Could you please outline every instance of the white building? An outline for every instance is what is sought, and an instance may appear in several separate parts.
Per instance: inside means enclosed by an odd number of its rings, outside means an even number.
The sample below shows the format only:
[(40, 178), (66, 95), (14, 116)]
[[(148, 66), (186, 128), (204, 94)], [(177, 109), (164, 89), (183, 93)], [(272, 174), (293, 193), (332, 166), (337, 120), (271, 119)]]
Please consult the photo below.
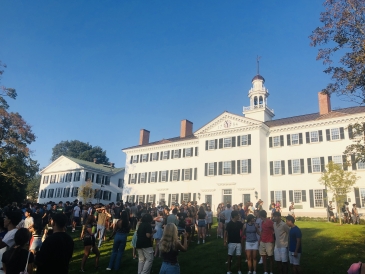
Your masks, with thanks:
[[(269, 203), (280, 200), (283, 208), (283, 213), (287, 212), (291, 201), (295, 202), (297, 216), (325, 216), (327, 201), (333, 198), (318, 181), (325, 166), (330, 160), (340, 164), (347, 158), (342, 154), (347, 145), (351, 144), (352, 132), (348, 128), (349, 124), (365, 121), (365, 107), (359, 106), (331, 111), (329, 96), (319, 94), (319, 113), (310, 114), (273, 120), (274, 111), (268, 107), (268, 91), (264, 85), (265, 79), (258, 74), (252, 81), (253, 86), (249, 91), (250, 106), (243, 108), (243, 116), (225, 112), (220, 115), (195, 132), (192, 129), (192, 122), (185, 120), (181, 121), (181, 132), (179, 137), (149, 143), (149, 131), (141, 129), (139, 145), (123, 149), (126, 154), (124, 200), (150, 202), (163, 200), (170, 204), (177, 202), (195, 200), (199, 203), (210, 202), (214, 210), (219, 202), (238, 203), (248, 201), (255, 201), (260, 197), (264, 202), (264, 208), (268, 209)], [(348, 196), (348, 202), (357, 204), (359, 208), (365, 206), (365, 163), (357, 163), (344, 168), (350, 170), (356, 170), (361, 178)]]
[(61, 156), (40, 172), (42, 176), (40, 186), (38, 203), (45, 203), (50, 201), (59, 202), (73, 201), (76, 199), (82, 201), (82, 198), (78, 194), (79, 189), (89, 178), (93, 189), (97, 190), (94, 198), (88, 201), (95, 203), (99, 202), (103, 204), (120, 201), (124, 184), (124, 168), (115, 168), (114, 164), (108, 165), (98, 164), (94, 162), (90, 162), (70, 157)]

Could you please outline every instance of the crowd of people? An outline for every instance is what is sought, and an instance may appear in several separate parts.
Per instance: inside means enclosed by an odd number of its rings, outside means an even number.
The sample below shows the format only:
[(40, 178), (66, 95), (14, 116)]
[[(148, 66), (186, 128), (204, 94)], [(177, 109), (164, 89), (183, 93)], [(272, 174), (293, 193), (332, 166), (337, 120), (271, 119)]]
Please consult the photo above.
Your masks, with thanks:
[[(348, 202), (344, 202), (343, 206), (341, 208), (341, 214), (343, 219), (343, 223), (346, 224), (360, 224), (360, 216), (356, 203), (352, 204), (351, 210)], [(335, 208), (332, 201), (329, 201), (327, 208), (327, 213), (328, 221), (337, 222), (339, 217), (334, 212)]]
[[(133, 259), (138, 259), (138, 274), (150, 273), (154, 259), (159, 256), (162, 260), (160, 274), (181, 273), (178, 259), (179, 251), (186, 252), (192, 242), (204, 245), (211, 235), (214, 216), (211, 206), (207, 202), (200, 205), (195, 202), (185, 202), (168, 207), (163, 201), (159, 205), (140, 203), (112, 203), (107, 205), (75, 202), (39, 204), (25, 204), (19, 207), (15, 204), (5, 206), (0, 213), (5, 218), (0, 218), (0, 247), (4, 252), (2, 257), (3, 269), (7, 274), (24, 272), (33, 273), (34, 268), (39, 273), (68, 273), (68, 267), (73, 254), (74, 242), (70, 235), (78, 233), (84, 247), (84, 252), (79, 271), (84, 272), (92, 266), (87, 266), (87, 260), (92, 251), (95, 255), (94, 269), (99, 269), (100, 249), (104, 241), (113, 240), (111, 255), (106, 270), (119, 270), (129, 233), (134, 230), (131, 244), (133, 248)], [(254, 207), (252, 202), (236, 205), (220, 204), (215, 212), (218, 221), (217, 238), (222, 238), (224, 245), (228, 247), (227, 274), (231, 273), (232, 256), (237, 256), (238, 273), (241, 274), (241, 255), (243, 251), (250, 274), (256, 274), (259, 254), (266, 274), (273, 271), (273, 262), (275, 258), (280, 273), (288, 273), (288, 261), (293, 267), (294, 273), (300, 273), (301, 237), (300, 229), (295, 225), (294, 206), (286, 218), (286, 222), (282, 222), (280, 202), (270, 205), (270, 217), (263, 208), (263, 201), (259, 200)]]

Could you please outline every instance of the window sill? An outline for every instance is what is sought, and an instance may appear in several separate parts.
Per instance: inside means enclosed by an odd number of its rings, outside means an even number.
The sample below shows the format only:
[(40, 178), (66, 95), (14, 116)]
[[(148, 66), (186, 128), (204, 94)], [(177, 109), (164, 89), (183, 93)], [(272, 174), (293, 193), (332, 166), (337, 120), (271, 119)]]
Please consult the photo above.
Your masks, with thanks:
[(288, 174), (291, 175), (296, 176), (306, 174), (304, 173), (291, 173), (293, 174)]
[(346, 139), (340, 139), (332, 140), (332, 139), (328, 141), (330, 142), (336, 142), (341, 141)]

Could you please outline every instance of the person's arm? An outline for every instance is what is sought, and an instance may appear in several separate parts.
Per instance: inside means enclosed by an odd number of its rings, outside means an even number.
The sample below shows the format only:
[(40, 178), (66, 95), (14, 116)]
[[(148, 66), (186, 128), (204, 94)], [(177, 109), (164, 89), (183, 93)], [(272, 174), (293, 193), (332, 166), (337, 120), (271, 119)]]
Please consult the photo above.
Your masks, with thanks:
[(180, 244), (182, 243), (180, 242), (177, 243), (177, 248), (179, 251), (186, 252), (188, 247), (187, 244), (187, 239), (185, 233), (181, 234), (183, 235), (184, 245)]
[(4, 263), (2, 263), (2, 267), (5, 274), (6, 272), (6, 264)]
[(297, 257), (298, 251), (301, 244), (301, 238), (297, 238), (296, 247), (294, 254), (294, 257)]
[(0, 249), (5, 248), (3, 247), (7, 247), (7, 244), (2, 241), (2, 239), (0, 239)]
[(227, 230), (225, 230), (224, 239), (224, 246), (227, 246), (228, 236)]
[(109, 236), (109, 240), (113, 238), (116, 233), (117, 230), (119, 226), (119, 221), (121, 225), (122, 221), (123, 220), (119, 220), (116, 225), (115, 225), (112, 233), (110, 237)]
[(32, 262), (28, 262), (27, 270), (28, 274), (33, 274), (33, 269), (34, 255), (32, 254), (29, 255), (33, 257), (31, 261)]

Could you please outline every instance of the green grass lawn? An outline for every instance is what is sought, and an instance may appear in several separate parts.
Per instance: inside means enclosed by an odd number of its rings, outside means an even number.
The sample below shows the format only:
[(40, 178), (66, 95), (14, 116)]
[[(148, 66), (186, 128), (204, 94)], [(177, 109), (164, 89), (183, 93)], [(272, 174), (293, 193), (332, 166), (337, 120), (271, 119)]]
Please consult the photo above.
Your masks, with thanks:
[[(302, 231), (303, 237), (303, 250), (301, 264), (304, 273), (323, 273), (327, 274), (336, 273), (347, 273), (347, 270), (352, 263), (365, 260), (364, 239), (365, 241), (365, 226), (361, 225), (345, 225), (339, 226), (338, 224), (322, 222), (303, 222), (299, 221), (296, 223)], [(180, 252), (179, 259), (181, 273), (198, 274), (210, 274), (227, 273), (225, 262), (227, 258), (227, 250), (223, 245), (223, 239), (216, 239), (216, 224), (212, 230), (212, 237), (207, 238), (206, 243), (198, 245), (194, 243), (190, 245), (186, 253)], [(111, 252), (113, 241), (103, 243), (101, 248), (100, 269), (97, 271), (94, 270), (94, 254), (91, 254), (86, 263), (85, 270), (89, 273), (111, 273), (105, 270), (108, 264)], [(132, 237), (131, 233), (128, 240), (125, 252), (122, 259), (121, 269), (117, 272), (126, 273), (137, 273), (138, 259), (132, 260), (132, 248), (130, 244)], [(78, 273), (83, 253), (83, 243), (75, 238), (75, 246), (73, 259), (70, 265), (70, 273)], [(158, 273), (161, 265), (161, 259), (157, 258), (153, 264), (153, 273)], [(242, 272), (247, 274), (247, 266), (243, 257), (242, 265), (243, 267)], [(237, 274), (236, 264), (234, 259), (232, 272)], [(261, 264), (258, 267), (258, 274), (263, 272), (263, 268)], [(80, 235), (79, 230), (71, 235), (75, 237)], [(273, 273), (278, 273), (275, 268)]]

